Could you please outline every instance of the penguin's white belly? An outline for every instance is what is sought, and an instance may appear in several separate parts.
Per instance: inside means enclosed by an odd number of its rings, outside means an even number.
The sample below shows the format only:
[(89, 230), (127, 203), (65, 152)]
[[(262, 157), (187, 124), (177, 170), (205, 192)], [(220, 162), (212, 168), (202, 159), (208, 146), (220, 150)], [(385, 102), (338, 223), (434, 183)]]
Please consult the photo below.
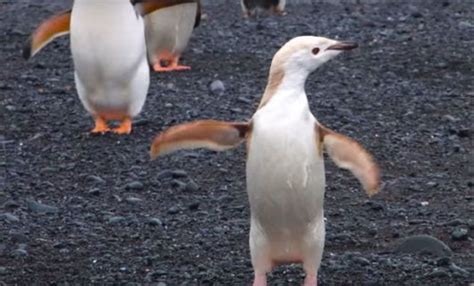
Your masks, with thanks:
[(249, 152), (247, 164), (247, 187), (251, 210), (251, 247), (266, 249), (267, 254), (275, 263), (282, 262), (296, 262), (307, 260), (306, 256), (319, 252), (324, 239), (323, 203), (324, 197), (325, 179), (323, 158), (318, 154), (318, 149), (315, 142), (314, 119), (309, 114), (300, 118), (289, 118), (284, 116), (264, 119), (258, 117), (253, 123), (253, 130), (249, 146)]
[(146, 99), (149, 83), (149, 68), (147, 63), (143, 21), (136, 13), (129, 2), (119, 2), (75, 1), (71, 22), (71, 47), (75, 69), (75, 77), (77, 90), (82, 103), (91, 114), (102, 114), (100, 113), (134, 116), (140, 112)]
[(185, 50), (193, 31), (198, 7), (197, 3), (183, 3), (185, 4), (176, 5), (158, 10), (145, 17), (147, 47), (150, 61), (154, 62), (155, 56), (164, 53), (170, 53), (174, 55), (179, 55)]

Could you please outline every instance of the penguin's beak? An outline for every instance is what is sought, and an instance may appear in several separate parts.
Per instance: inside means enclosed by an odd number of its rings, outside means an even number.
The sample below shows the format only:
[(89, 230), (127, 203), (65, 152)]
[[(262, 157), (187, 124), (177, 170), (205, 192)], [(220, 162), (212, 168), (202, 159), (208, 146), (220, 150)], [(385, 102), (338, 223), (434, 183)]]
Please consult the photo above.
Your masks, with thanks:
[(350, 50), (354, 49), (358, 47), (358, 44), (354, 42), (339, 42), (337, 43), (332, 45), (327, 48), (327, 50), (331, 50), (342, 51)]

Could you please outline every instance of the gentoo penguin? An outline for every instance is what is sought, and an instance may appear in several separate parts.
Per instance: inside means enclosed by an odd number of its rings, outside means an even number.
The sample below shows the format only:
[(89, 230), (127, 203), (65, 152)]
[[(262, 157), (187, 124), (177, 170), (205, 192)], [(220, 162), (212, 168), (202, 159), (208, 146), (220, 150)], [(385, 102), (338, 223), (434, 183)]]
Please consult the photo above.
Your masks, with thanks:
[(249, 122), (227, 122), (211, 120), (202, 120), (171, 127), (156, 137), (152, 143), (150, 153), (152, 158), (181, 149), (206, 148), (219, 151), (234, 148), (246, 140), (247, 150), (246, 177), (251, 213), (250, 242), (251, 259), (255, 273), (254, 285), (266, 285), (266, 273), (271, 271), (274, 266), (284, 263), (302, 263), (306, 274), (305, 285), (317, 285), (317, 272), (322, 258), (325, 236), (325, 230), (323, 206), (325, 185), (325, 172), (322, 152), (324, 148), (338, 167), (350, 170), (360, 182), (370, 197), (379, 191), (379, 170), (371, 155), (357, 142), (326, 127), (316, 120), (310, 110), (305, 90), (305, 82), (309, 74), (323, 64), (343, 51), (356, 48), (357, 44), (310, 36), (303, 36), (292, 39), (277, 52), (272, 61), (268, 83), (258, 109)]
[(162, 3), (163, 7), (150, 14), (145, 17), (145, 30), (149, 61), (152, 65), (154, 70), (158, 72), (162, 72), (178, 70), (190, 70), (189, 66), (179, 65), (179, 60), (181, 55), (187, 46), (194, 28), (199, 25), (201, 15), (200, 0), (164, 0)]
[[(140, 113), (145, 101), (149, 85), (149, 68), (146, 55), (146, 45), (143, 19), (138, 12), (144, 15), (160, 8), (160, 0), (116, 0), (112, 1), (80, 0), (75, 0), (72, 9), (52, 17), (43, 22), (33, 33), (24, 49), (23, 54), (26, 59), (31, 57), (56, 37), (70, 33), (71, 49), (75, 71), (75, 81), (80, 100), (85, 108), (95, 118), (95, 128), (90, 132), (97, 133), (103, 133), (109, 131), (119, 134), (129, 134), (132, 129), (132, 118)], [(107, 121), (116, 120), (120, 121), (120, 126), (110, 130)]]
[(244, 17), (251, 17), (255, 15), (255, 13), (256, 9), (260, 8), (264, 9), (269, 10), (275, 14), (277, 15), (281, 15), (282, 16), (287, 14), (285, 11), (286, 0), (241, 0), (241, 5)]

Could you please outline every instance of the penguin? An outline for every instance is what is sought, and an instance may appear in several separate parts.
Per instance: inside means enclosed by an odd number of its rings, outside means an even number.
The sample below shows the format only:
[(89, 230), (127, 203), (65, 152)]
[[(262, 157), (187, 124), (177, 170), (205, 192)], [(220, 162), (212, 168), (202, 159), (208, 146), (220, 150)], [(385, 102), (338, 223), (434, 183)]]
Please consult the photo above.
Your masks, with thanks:
[(266, 285), (266, 275), (276, 265), (288, 263), (302, 263), (306, 275), (304, 285), (317, 285), (317, 272), (321, 263), (325, 239), (325, 228), (323, 207), (325, 187), (325, 174), (323, 153), (324, 149), (337, 166), (350, 171), (358, 179), (368, 195), (372, 196), (379, 191), (380, 181), (379, 168), (371, 154), (355, 141), (326, 127), (317, 120), (310, 110), (304, 84), (308, 76), (319, 67), (342, 52), (356, 48), (358, 44), (311, 36), (300, 36), (289, 41), (274, 56), (270, 69), (268, 82), (259, 106), (249, 122), (230, 122), (211, 120), (200, 120), (171, 127), (155, 137), (151, 145), (150, 154), (152, 159), (182, 149), (205, 148), (218, 151), (234, 148), (245, 142), (247, 147), (246, 174), (247, 191), (251, 211), (249, 240), (252, 263), (255, 275), (253, 285), (258, 286)]
[(282, 16), (287, 15), (287, 13), (285, 10), (286, 0), (241, 0), (241, 6), (244, 18), (252, 17), (255, 15), (255, 11), (258, 7), (266, 10), (270, 10), (274, 14)]
[[(149, 69), (146, 52), (145, 27), (142, 16), (161, 8), (161, 0), (121, 0), (107, 1), (85, 0), (75, 0), (72, 9), (55, 15), (41, 23), (31, 36), (24, 47), (23, 56), (27, 59), (31, 58), (50, 42), (56, 38), (70, 33), (70, 45), (74, 66), (74, 73), (76, 88), (81, 102), (86, 110), (91, 114), (95, 121), (95, 126), (90, 132), (99, 133), (111, 132), (119, 134), (129, 134), (132, 129), (132, 118), (139, 114), (145, 102), (149, 86)], [(108, 121), (119, 121), (120, 125), (116, 128), (109, 128)]]
[(163, 8), (159, 9), (145, 17), (145, 30), (149, 60), (155, 72), (161, 72), (187, 70), (192, 69), (188, 66), (180, 65), (179, 60), (181, 55), (187, 46), (193, 31), (200, 23), (201, 15), (201, 7), (200, 0), (168, 0), (163, 2)]

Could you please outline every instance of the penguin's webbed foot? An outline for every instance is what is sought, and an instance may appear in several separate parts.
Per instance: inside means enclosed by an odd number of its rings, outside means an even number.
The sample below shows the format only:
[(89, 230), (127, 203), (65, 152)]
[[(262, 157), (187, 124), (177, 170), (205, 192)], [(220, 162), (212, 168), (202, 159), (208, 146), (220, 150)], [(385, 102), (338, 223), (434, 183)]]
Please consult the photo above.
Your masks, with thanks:
[(95, 127), (90, 132), (94, 134), (102, 133), (101, 134), (108, 132), (110, 129), (107, 124), (107, 123), (104, 119), (100, 117), (96, 117), (95, 120)]
[(179, 65), (177, 61), (178, 60), (173, 60), (166, 66), (164, 66), (159, 62), (153, 65), (153, 68), (155, 72), (161, 72), (180, 71), (191, 70), (191, 67), (189, 66)]
[(124, 134), (130, 134), (132, 130), (132, 122), (131, 118), (125, 118), (118, 127), (111, 130), (113, 133), (121, 135)]

